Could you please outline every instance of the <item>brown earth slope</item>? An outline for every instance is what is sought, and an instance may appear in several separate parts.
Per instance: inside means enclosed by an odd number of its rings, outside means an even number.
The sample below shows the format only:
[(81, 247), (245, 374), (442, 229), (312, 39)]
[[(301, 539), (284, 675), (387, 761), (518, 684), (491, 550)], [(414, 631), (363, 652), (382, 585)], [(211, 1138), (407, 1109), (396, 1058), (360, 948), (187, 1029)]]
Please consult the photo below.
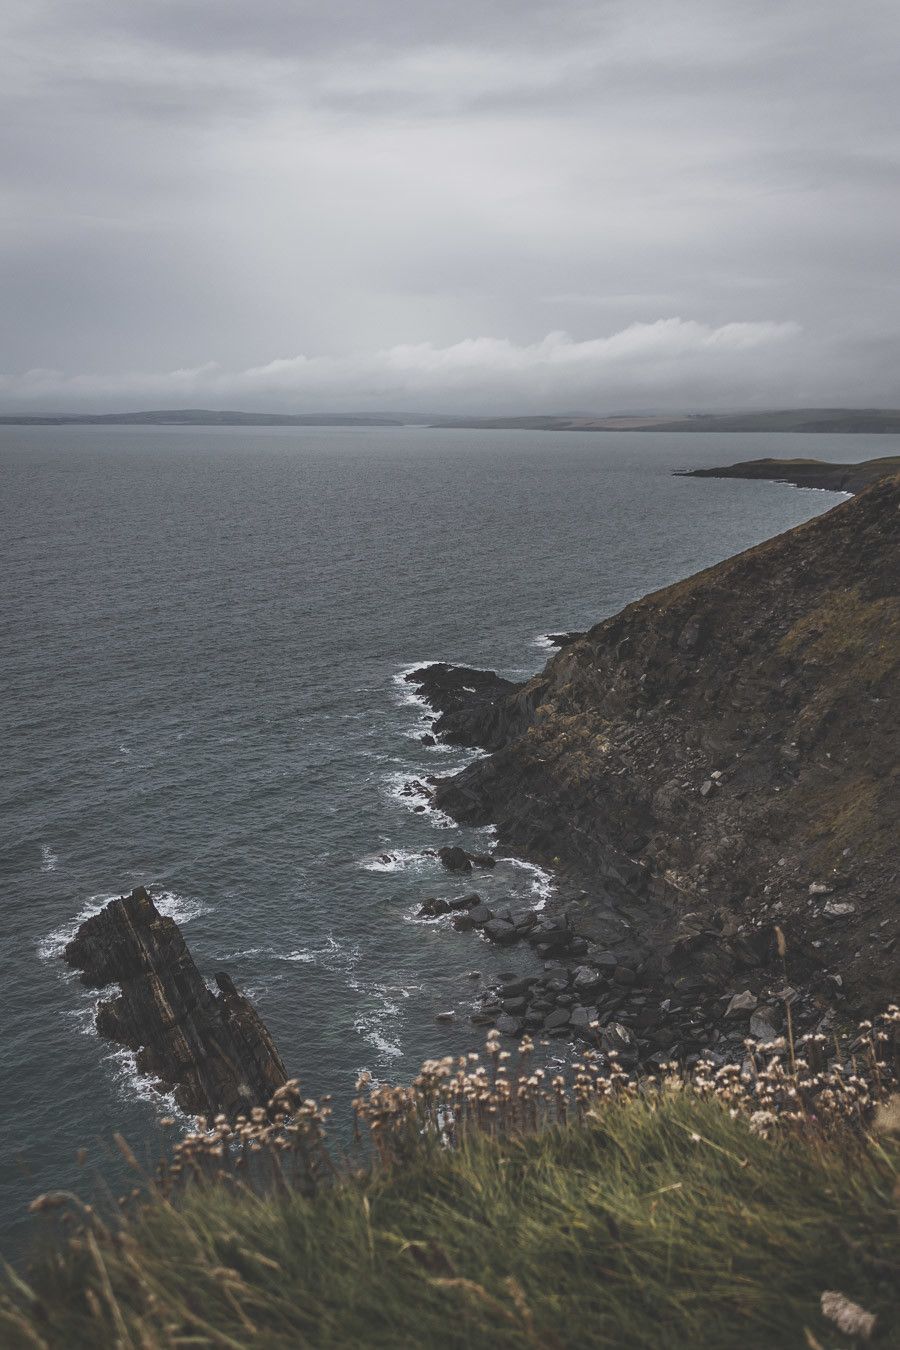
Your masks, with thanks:
[[(538, 676), (511, 691), (501, 687), (486, 718), (483, 696), (468, 730), (468, 740), (494, 752), (436, 786), (436, 802), (462, 822), (497, 823), (500, 843), (555, 864), (588, 889), (577, 922), (591, 935), (591, 897), (643, 898), (648, 918), (640, 931), (648, 977), (726, 993), (771, 980), (778, 967), (776, 924), (788, 938), (788, 979), (830, 1002), (868, 1010), (897, 993), (897, 698), (900, 610), (897, 593), (900, 478), (884, 479), (821, 517), (627, 607), (557, 653)], [(454, 711), (453, 739), (467, 740), (464, 718)]]

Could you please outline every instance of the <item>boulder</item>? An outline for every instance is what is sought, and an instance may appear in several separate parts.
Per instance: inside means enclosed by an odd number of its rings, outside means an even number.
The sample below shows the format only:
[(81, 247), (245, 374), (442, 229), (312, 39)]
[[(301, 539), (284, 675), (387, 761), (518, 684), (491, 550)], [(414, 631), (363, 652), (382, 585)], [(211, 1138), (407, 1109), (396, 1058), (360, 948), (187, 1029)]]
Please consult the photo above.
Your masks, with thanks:
[(557, 1008), (547, 1014), (543, 1023), (545, 1029), (549, 1031), (555, 1031), (560, 1030), (567, 1026), (570, 1021), (570, 1014), (568, 1009), (562, 1008)]
[(602, 1030), (600, 1044), (602, 1051), (607, 1055), (617, 1055), (623, 1063), (633, 1062), (637, 1061), (638, 1049), (636, 1037), (631, 1030), (620, 1022), (610, 1022)]
[(522, 1029), (522, 1022), (521, 1018), (504, 1013), (495, 1019), (494, 1024), (497, 1030), (504, 1034), (512, 1036), (516, 1036), (520, 1034)]
[(459, 872), (469, 872), (473, 869), (469, 855), (459, 846), (443, 846), (438, 849), (437, 856), (444, 867), (450, 871)]
[(573, 987), (577, 992), (591, 992), (597, 989), (602, 982), (602, 977), (599, 971), (589, 966), (579, 966), (574, 970), (572, 979)]
[(482, 927), (492, 920), (493, 916), (493, 912), (490, 907), (485, 904), (481, 903), (468, 910), (468, 918), (471, 924), (476, 927)]
[(477, 894), (473, 893), (469, 895), (452, 897), (445, 902), (450, 910), (457, 911), (472, 908), (475, 904), (481, 903), (480, 898)]
[(519, 936), (513, 924), (503, 919), (493, 918), (484, 925), (483, 930), (488, 939), (497, 943), (511, 943), (517, 940)]
[(500, 992), (502, 998), (513, 998), (527, 995), (536, 982), (536, 977), (532, 976), (527, 976), (516, 980), (504, 982)]
[(503, 1010), (510, 1015), (523, 1015), (526, 1008), (526, 1001), (525, 997), (514, 997), (516, 998), (502, 999)]
[(430, 918), (438, 917), (444, 915), (450, 911), (451, 905), (447, 900), (439, 897), (428, 897), (420, 907), (417, 917)]
[(733, 995), (724, 1013), (727, 1018), (734, 1018), (741, 1017), (750, 1013), (756, 1008), (758, 1001), (757, 997), (749, 989)]

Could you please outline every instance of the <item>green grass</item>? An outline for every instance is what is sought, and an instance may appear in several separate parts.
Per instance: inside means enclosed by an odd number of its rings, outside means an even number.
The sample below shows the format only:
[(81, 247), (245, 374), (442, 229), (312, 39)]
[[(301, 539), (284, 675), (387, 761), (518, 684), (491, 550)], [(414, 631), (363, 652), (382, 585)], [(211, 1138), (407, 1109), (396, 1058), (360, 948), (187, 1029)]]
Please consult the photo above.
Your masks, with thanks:
[(371, 1170), (304, 1196), (296, 1191), (262, 1197), (231, 1182), (192, 1184), (173, 1202), (159, 1198), (142, 1209), (118, 1237), (100, 1226), (44, 1257), (0, 1303), (0, 1343), (5, 1347), (128, 1347), (211, 1346), (284, 1348), (315, 1347), (630, 1347), (715, 1348), (848, 1347), (852, 1344), (819, 1311), (821, 1292), (835, 1288), (879, 1317), (874, 1344), (898, 1345), (897, 1145), (840, 1134), (828, 1142), (801, 1135), (765, 1141), (718, 1102), (684, 1091), (646, 1100), (610, 1101), (584, 1121), (496, 1140), (474, 1131), (453, 1151), (422, 1141), (403, 1165)]

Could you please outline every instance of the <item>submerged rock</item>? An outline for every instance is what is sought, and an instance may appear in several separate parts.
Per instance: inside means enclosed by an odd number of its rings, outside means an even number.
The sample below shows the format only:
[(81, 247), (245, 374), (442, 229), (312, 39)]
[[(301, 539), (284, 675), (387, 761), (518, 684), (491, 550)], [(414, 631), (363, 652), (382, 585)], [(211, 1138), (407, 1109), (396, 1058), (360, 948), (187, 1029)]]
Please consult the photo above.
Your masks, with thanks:
[(96, 1022), (98, 1033), (137, 1052), (137, 1069), (156, 1079), (163, 1090), (172, 1090), (180, 1107), (190, 1114), (236, 1114), (265, 1103), (288, 1077), (276, 1047), (262, 1019), (224, 971), (214, 976), (220, 992), (215, 995), (205, 983), (174, 920), (161, 915), (145, 888), (137, 888), (130, 895), (112, 901), (98, 914), (85, 921), (65, 949), (64, 960), (80, 971), (83, 983), (98, 989), (117, 982), (120, 994), (99, 1004)]

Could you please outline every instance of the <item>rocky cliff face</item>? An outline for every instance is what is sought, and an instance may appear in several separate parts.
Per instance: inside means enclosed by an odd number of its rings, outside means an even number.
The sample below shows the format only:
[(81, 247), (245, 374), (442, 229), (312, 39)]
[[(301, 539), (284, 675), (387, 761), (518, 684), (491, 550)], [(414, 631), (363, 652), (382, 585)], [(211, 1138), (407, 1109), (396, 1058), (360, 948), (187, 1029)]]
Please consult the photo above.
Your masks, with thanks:
[(789, 975), (824, 1003), (843, 998), (864, 1009), (896, 994), (897, 780), (897, 684), (900, 620), (897, 592), (899, 478), (884, 480), (813, 521), (632, 605), (564, 647), (530, 682), (496, 694), (487, 717), (482, 699), (453, 709), (453, 736), (483, 744), (494, 752), (436, 786), (436, 803), (464, 823), (497, 823), (501, 843), (557, 865), (587, 889), (576, 923), (590, 937), (592, 897), (644, 897), (648, 919), (636, 934), (644, 950), (644, 977), (664, 986), (723, 994), (764, 979), (776, 956), (775, 926), (787, 936)]
[(174, 1090), (176, 1100), (185, 1112), (234, 1115), (266, 1102), (288, 1077), (274, 1043), (258, 1014), (225, 973), (216, 974), (219, 995), (213, 994), (198, 971), (175, 921), (160, 915), (147, 891), (142, 888), (109, 903), (100, 913), (84, 922), (64, 952), (65, 961), (82, 972), (83, 983), (99, 989), (117, 982), (121, 994), (98, 1005), (97, 1028), (100, 1034), (137, 1051), (137, 1068), (156, 1079), (163, 1090)]

